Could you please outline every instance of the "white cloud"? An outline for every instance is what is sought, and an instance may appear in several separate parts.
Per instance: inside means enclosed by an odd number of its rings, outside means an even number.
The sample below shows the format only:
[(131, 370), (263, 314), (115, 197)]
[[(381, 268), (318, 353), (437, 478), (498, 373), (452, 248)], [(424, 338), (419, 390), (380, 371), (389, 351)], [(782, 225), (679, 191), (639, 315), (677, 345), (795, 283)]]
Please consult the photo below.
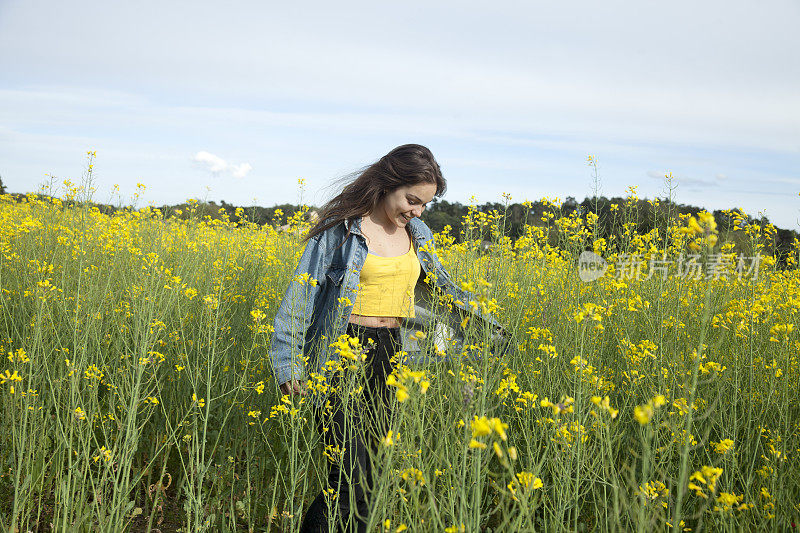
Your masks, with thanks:
[(200, 151), (194, 155), (193, 160), (206, 167), (208, 171), (216, 175), (224, 173), (228, 173), (235, 178), (243, 178), (252, 170), (252, 166), (248, 163), (234, 164), (230, 164), (219, 156), (205, 151)]
[(201, 163), (207, 166), (208, 170), (213, 173), (220, 173), (228, 168), (228, 163), (220, 157), (205, 151), (201, 151), (196, 153), (193, 159), (197, 162)]
[(248, 163), (243, 163), (238, 165), (231, 165), (231, 173), (233, 177), (238, 178), (243, 178), (252, 170), (252, 166)]

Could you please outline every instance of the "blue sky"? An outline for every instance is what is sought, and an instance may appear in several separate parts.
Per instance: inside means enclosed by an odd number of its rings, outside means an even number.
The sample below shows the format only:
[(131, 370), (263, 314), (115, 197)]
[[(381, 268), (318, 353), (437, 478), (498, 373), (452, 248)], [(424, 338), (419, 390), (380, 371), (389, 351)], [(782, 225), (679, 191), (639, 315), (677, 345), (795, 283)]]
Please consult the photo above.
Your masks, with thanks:
[(305, 201), (319, 205), (328, 197), (331, 180), (370, 163), (399, 144), (414, 142), (430, 146), (448, 180), (447, 201), (501, 201), (505, 191), (515, 200), (591, 195), (592, 177), (585, 158), (592, 153), (600, 163), (600, 194), (621, 197), (630, 185), (647, 198), (664, 195), (663, 175), (670, 171), (679, 183), (675, 200), (712, 209), (739, 207), (754, 215), (763, 212), (779, 227), (799, 229), (800, 213), (800, 4), (796, 0), (673, 2), (626, 1), (520, 2), (308, 2), (298, 6), (285, 2), (75, 2), (0, 0), (0, 175), (11, 192), (35, 191), (50, 176), (79, 180), (87, 150), (96, 150), (96, 200), (109, 201), (114, 183), (130, 199), (139, 181), (148, 186), (140, 203), (175, 203), (191, 198), (264, 205), (299, 201), (298, 178), (306, 179)]

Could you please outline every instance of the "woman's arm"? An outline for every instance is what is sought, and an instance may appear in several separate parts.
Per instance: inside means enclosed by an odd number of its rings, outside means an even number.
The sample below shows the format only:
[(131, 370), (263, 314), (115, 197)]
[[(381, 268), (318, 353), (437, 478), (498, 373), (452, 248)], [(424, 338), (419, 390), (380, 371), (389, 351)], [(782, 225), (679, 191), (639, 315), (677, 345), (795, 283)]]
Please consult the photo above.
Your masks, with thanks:
[(495, 348), (497, 354), (503, 354), (511, 348), (511, 337), (505, 327), (501, 325), (493, 315), (484, 311), (480, 305), (469, 304), (472, 302), (476, 303), (478, 299), (473, 293), (462, 289), (455, 284), (449, 273), (439, 260), (435, 252), (432, 239), (426, 246), (433, 260), (433, 266), (435, 275), (434, 284), (453, 298), (453, 305), (469, 316), (476, 316), (491, 328), (490, 339), (492, 344)]
[(304, 348), (306, 333), (312, 321), (315, 306), (325, 280), (324, 268), (325, 248), (324, 234), (319, 234), (308, 241), (278, 309), (273, 325), (274, 329), (269, 352), (275, 378), (284, 393), (299, 392), (297, 383), (305, 376)]
[(483, 312), (480, 307), (475, 308), (468, 303), (472, 301), (477, 301), (477, 297), (473, 293), (464, 290), (457, 286), (449, 273), (439, 259), (435, 251), (435, 246), (432, 234), (430, 234), (430, 238), (425, 243), (424, 248), (432, 258), (432, 264), (428, 265), (430, 269), (434, 272), (433, 280), (435, 285), (453, 297), (457, 306), (463, 310), (475, 315), (479, 317), (491, 325), (502, 330), (502, 326), (499, 323), (491, 314)]

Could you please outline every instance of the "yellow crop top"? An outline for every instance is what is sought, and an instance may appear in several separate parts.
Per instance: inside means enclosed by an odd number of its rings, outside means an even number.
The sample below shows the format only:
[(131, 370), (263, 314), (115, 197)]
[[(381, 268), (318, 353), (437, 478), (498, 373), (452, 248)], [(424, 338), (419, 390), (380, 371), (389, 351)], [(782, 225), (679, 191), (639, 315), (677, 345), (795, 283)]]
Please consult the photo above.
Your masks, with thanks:
[(368, 254), (360, 273), (359, 287), (352, 313), (364, 316), (399, 317), (414, 317), (414, 289), (421, 271), (420, 263), (412, 245), (406, 254), (393, 257), (385, 257)]

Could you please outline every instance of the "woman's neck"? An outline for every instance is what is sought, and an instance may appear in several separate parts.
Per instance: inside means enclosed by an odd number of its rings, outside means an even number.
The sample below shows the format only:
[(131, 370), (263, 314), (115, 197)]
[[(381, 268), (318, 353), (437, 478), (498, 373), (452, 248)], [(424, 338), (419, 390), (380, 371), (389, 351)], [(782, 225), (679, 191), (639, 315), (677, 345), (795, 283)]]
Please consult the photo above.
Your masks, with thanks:
[(364, 219), (369, 219), (370, 223), (374, 226), (379, 227), (384, 230), (387, 235), (394, 235), (400, 228), (395, 224), (390, 221), (385, 215), (381, 216), (374, 212), (372, 213), (368, 213), (362, 217), (362, 225)]

